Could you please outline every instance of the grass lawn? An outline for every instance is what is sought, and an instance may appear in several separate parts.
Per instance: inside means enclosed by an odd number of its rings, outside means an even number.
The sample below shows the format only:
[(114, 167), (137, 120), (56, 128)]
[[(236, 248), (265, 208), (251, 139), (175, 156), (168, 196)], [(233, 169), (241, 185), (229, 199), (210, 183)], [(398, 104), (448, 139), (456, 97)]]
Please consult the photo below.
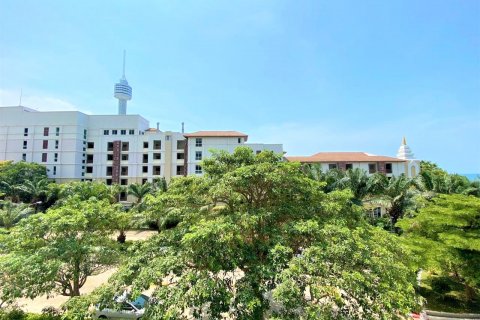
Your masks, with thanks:
[(426, 300), (426, 309), (438, 311), (461, 313), (480, 313), (480, 298), (478, 295), (475, 300), (467, 302), (465, 297), (464, 286), (453, 279), (442, 275), (438, 275), (426, 272), (423, 272), (421, 285), (419, 292)]

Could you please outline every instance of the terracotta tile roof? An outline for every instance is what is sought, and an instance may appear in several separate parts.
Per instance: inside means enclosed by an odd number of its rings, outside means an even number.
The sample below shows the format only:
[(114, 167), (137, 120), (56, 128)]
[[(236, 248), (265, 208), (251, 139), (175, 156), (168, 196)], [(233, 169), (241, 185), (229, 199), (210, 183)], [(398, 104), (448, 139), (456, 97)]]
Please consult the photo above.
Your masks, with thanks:
[(339, 162), (402, 162), (406, 161), (401, 159), (385, 156), (379, 156), (370, 154), (363, 152), (321, 152), (310, 156), (294, 156), (286, 157), (288, 161), (296, 161), (304, 163), (316, 163)]
[(245, 134), (237, 131), (199, 131), (191, 133), (185, 134), (183, 135), (186, 137), (241, 137), (245, 138), (245, 142), (248, 138), (248, 135)]

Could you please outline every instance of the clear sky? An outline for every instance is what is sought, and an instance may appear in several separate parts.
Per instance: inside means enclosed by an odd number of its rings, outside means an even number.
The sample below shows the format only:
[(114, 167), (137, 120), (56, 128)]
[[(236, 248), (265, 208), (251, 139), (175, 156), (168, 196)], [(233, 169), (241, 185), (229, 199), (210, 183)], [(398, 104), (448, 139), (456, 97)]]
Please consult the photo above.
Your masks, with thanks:
[(186, 130), (236, 130), (248, 133), (252, 142), (283, 143), (288, 155), (308, 155), (322, 151), (362, 151), (394, 157), (404, 134), (417, 158), (434, 161), (451, 172), (480, 173), (480, 0), (325, 1), (270, 1), (266, 0), (246, 1), (98, 1), (0, 0), (0, 105), (18, 105), (20, 90), (23, 89), (23, 105), (44, 110), (79, 110), (95, 114), (116, 114), (117, 104), (113, 96), (113, 84), (121, 78), (122, 50), (127, 49), (127, 78), (133, 89), (133, 97), (128, 106), (128, 113), (142, 114), (154, 127), (157, 120), (163, 130), (180, 130), (182, 121), (186, 122)]

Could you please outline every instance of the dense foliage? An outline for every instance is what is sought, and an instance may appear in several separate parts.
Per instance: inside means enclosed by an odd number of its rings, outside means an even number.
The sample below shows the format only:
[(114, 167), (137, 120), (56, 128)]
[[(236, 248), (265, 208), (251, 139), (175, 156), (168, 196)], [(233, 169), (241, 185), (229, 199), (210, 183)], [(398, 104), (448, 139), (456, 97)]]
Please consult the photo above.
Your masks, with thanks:
[(173, 215), (180, 221), (175, 227), (162, 229), (159, 235), (130, 249), (131, 259), (121, 268), (112, 285), (117, 292), (130, 285), (138, 292), (155, 285), (154, 299), (145, 316), (157, 319), (178, 319), (188, 312), (196, 317), (207, 316), (218, 318), (226, 314), (239, 319), (262, 319), (267, 315), (281, 319), (299, 318), (373, 319), (377, 317), (393, 319), (415, 307), (414, 290), (415, 275), (409, 266), (407, 253), (392, 240), (394, 236), (365, 224), (362, 209), (351, 202), (352, 194), (349, 190), (323, 193), (324, 184), (309, 178), (302, 171), (299, 164), (282, 162), (279, 157), (267, 151), (255, 156), (250, 149), (238, 148), (234, 154), (218, 153), (204, 162), (205, 177), (188, 177), (172, 181), (167, 191), (146, 199), (149, 209), (165, 216)]
[(422, 258), (422, 266), (451, 277), (464, 285), (464, 295), (468, 301), (477, 298), (480, 293), (480, 273), (479, 269), (480, 261), (480, 199), (472, 196), (458, 195), (441, 195), (433, 199), (412, 218), (399, 222), (399, 226), (404, 230), (404, 234), (413, 250)]
[(117, 251), (109, 236), (112, 232), (115, 225), (118, 209), (106, 200), (100, 200), (93, 198), (81, 201), (78, 197), (73, 196), (60, 205), (49, 209), (45, 214), (38, 214), (22, 220), (19, 224), (8, 233), (2, 236), (0, 250), (0, 301), (10, 301), (18, 297), (28, 297), (32, 298), (42, 294), (54, 292), (69, 296), (76, 296), (80, 294), (80, 290), (88, 276), (103, 271), (116, 262)]
[[(214, 152), (212, 157), (203, 161), (205, 175), (174, 178), (167, 184), (165, 179), (125, 187), (94, 182), (49, 183), (43, 166), (23, 162), (0, 165), (0, 240), (0, 305), (12, 302), (18, 297), (34, 297), (44, 294), (58, 293), (70, 296), (64, 317), (85, 320), (93, 304), (111, 305), (115, 295), (128, 288), (134, 295), (153, 287), (153, 298), (145, 316), (154, 319), (181, 319), (187, 316), (218, 318), (226, 316), (238, 319), (399, 319), (417, 307), (415, 271), (422, 267), (439, 279), (449, 279), (464, 286), (463, 295), (474, 304), (479, 295), (480, 275), (476, 267), (480, 262), (480, 223), (479, 184), (445, 172), (432, 163), (422, 162), (422, 174), (414, 180), (403, 176), (389, 178), (379, 173), (370, 175), (359, 169), (321, 171), (319, 166), (284, 162), (280, 156), (266, 151), (256, 155), (247, 148), (237, 148), (234, 153)], [(99, 287), (93, 294), (80, 296), (80, 289), (88, 277), (114, 266), (120, 269), (107, 285)], [(126, 242), (126, 229), (147, 225), (154, 227), (159, 233), (146, 241)], [(383, 227), (393, 233), (377, 227), (379, 219), (367, 219), (367, 212), (379, 205), (386, 211)], [(133, 201), (128, 207), (119, 204), (119, 192), (127, 192)], [(23, 315), (17, 319), (30, 319), (31, 315)]]

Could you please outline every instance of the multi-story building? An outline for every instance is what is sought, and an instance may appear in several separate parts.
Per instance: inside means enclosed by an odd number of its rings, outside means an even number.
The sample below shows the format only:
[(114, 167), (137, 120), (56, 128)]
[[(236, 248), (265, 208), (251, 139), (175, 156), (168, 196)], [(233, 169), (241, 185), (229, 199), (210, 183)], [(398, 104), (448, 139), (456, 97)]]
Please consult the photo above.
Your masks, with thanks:
[(359, 168), (367, 172), (367, 174), (372, 174), (378, 172), (382, 173), (388, 176), (394, 176), (405, 175), (408, 177), (415, 177), (420, 171), (420, 161), (415, 159), (413, 153), (406, 143), (406, 139), (404, 137), (402, 143), (397, 153), (397, 157), (381, 156), (371, 154), (364, 152), (323, 152), (317, 153), (311, 156), (295, 156), (285, 157), (289, 161), (297, 161), (303, 163), (314, 164), (318, 164), (324, 172), (333, 169), (345, 170)]
[(147, 120), (138, 115), (88, 115), (78, 111), (58, 112), (41, 112), (21, 106), (0, 108), (0, 160), (29, 161), (43, 164), (47, 167), (49, 176), (59, 182), (74, 180), (95, 180), (104, 181), (108, 184), (117, 183), (121, 185), (151, 181), (156, 178), (164, 177), (168, 180), (175, 176), (203, 173), (200, 163), (202, 159), (210, 156), (210, 150), (215, 149), (231, 152), (238, 146), (248, 146), (256, 152), (271, 150), (282, 154), (283, 149), (281, 144), (247, 144), (248, 135), (233, 131), (203, 131), (187, 134), (179, 132), (162, 131), (158, 128), (150, 128)]

